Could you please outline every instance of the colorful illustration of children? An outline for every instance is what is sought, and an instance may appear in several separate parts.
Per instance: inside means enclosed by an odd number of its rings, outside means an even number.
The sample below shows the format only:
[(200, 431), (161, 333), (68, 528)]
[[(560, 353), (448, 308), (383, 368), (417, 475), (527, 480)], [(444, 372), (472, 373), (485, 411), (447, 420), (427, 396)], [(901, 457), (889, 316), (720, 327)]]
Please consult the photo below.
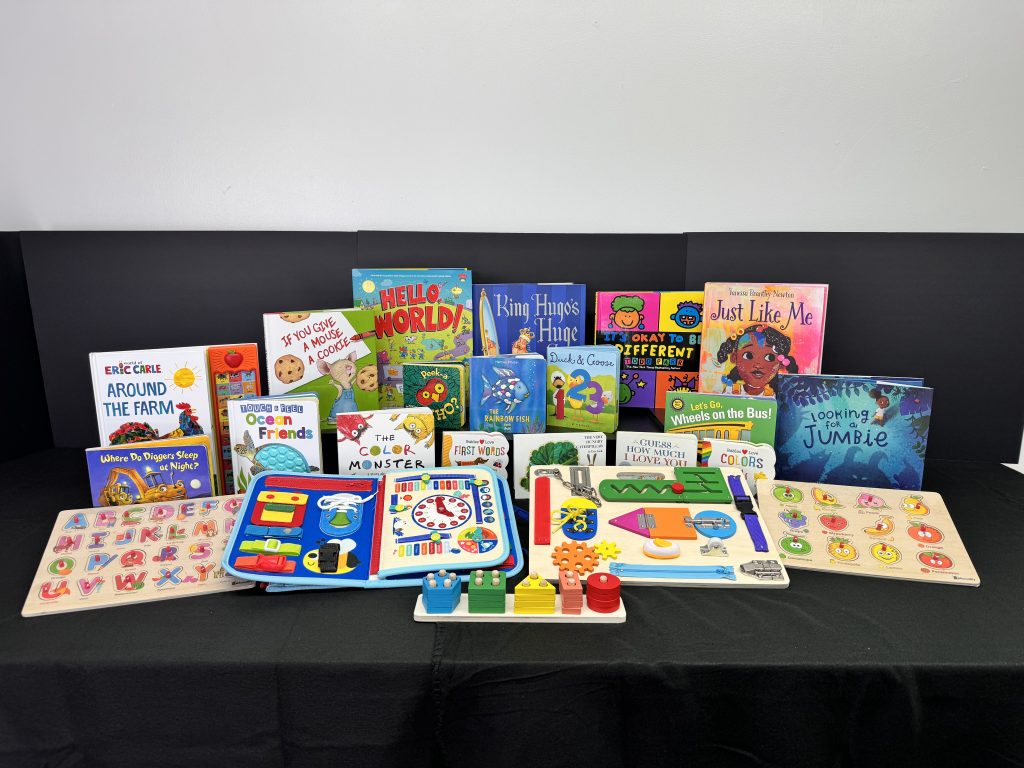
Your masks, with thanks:
[(780, 369), (790, 373), (798, 372), (797, 362), (790, 357), (791, 341), (786, 335), (771, 326), (759, 324), (746, 327), (738, 337), (731, 337), (720, 345), (716, 357), (718, 364), (730, 362), (734, 367), (722, 377), (726, 392), (756, 396), (774, 396), (777, 383), (777, 376)]
[(619, 329), (624, 330), (643, 329), (643, 317), (644, 299), (638, 296), (628, 295), (615, 296), (610, 305), (612, 312), (608, 320), (608, 328), (612, 330)]
[(869, 396), (874, 399), (877, 407), (872, 419), (872, 424), (884, 425), (886, 421), (886, 411), (891, 403), (889, 397), (884, 394), (878, 389), (873, 389), (869, 392)]

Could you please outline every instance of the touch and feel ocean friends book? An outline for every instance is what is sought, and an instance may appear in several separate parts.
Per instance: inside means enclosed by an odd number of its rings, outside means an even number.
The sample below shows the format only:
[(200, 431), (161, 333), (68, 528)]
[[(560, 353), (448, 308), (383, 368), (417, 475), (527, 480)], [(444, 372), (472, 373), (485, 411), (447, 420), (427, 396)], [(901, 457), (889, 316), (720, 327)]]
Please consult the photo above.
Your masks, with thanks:
[(323, 465), (320, 435), (320, 400), (314, 395), (294, 397), (290, 396), (236, 400), (228, 402), (233, 469), (238, 491), (244, 492), (254, 476), (267, 471), (279, 471), (319, 473)]
[(216, 421), (215, 428), (215, 452), (223, 482), (221, 490), (228, 495), (236, 492), (232, 467), (232, 451), (227, 404), (229, 400), (254, 398), (262, 395), (258, 346), (254, 342), (229, 345), (212, 346), (207, 349), (208, 366), (211, 382), (211, 390)]
[(725, 393), (772, 397), (777, 391), (779, 373), (820, 373), (821, 365), (828, 286), (820, 284), (707, 283), (705, 287), (702, 347), (700, 357), (699, 392)]
[(549, 347), (547, 358), (547, 419), (549, 428), (557, 430), (615, 432), (618, 424), (619, 404), (617, 397), (621, 355), (617, 347), (593, 345), (570, 347)]
[(666, 392), (697, 389), (701, 342), (704, 295), (702, 291), (614, 291), (596, 293), (595, 343), (615, 345), (622, 354), (618, 400), (621, 407), (663, 408)]
[(333, 430), (337, 414), (378, 408), (378, 373), (376, 361), (376, 343), (373, 312), (360, 309), (325, 309), (321, 310), (264, 313), (264, 325), (269, 395), (316, 395), (320, 402), (320, 423), (322, 429)]
[(438, 429), (460, 429), (466, 422), (467, 371), (465, 365), (461, 362), (454, 363), (403, 363), (403, 399), (406, 407), (427, 406), (434, 412), (435, 424)]
[(381, 408), (403, 407), (403, 379), (401, 365), (406, 362), (441, 362), (461, 360), (473, 354), (473, 292), (472, 273), (469, 269), (411, 268), (407, 269), (352, 269), (353, 293), (356, 306), (374, 312), (377, 341), (377, 353)]
[(507, 434), (545, 432), (544, 386), (546, 363), (540, 355), (501, 355), (494, 357), (473, 356), (469, 361), (470, 392), (469, 423), (470, 430), (501, 432)]
[(778, 426), (775, 447), (777, 455), (776, 477), (786, 480), (913, 490), (920, 490), (931, 415), (933, 392), (930, 388), (861, 377), (789, 375), (780, 377)]
[(99, 507), (133, 505), (152, 502), (171, 501), (212, 496), (215, 492), (215, 464), (208, 434), (188, 437), (149, 441), (93, 448), (85, 450), (93, 506)]
[(435, 420), (432, 411), (426, 407), (415, 407), (343, 414), (338, 415), (336, 424), (339, 471), (343, 473), (365, 474), (422, 469), (435, 466)]
[(676, 392), (666, 396), (664, 431), (668, 433), (692, 434), (700, 440), (716, 439), (738, 440), (773, 445), (775, 440), (778, 405), (775, 398), (734, 395), (716, 395), (686, 392)]
[(585, 330), (586, 285), (570, 283), (506, 283), (502, 284), (478, 284), (475, 288), (476, 294), (475, 350), (481, 355), (516, 354), (537, 353), (544, 356), (549, 345), (575, 345), (583, 343)]

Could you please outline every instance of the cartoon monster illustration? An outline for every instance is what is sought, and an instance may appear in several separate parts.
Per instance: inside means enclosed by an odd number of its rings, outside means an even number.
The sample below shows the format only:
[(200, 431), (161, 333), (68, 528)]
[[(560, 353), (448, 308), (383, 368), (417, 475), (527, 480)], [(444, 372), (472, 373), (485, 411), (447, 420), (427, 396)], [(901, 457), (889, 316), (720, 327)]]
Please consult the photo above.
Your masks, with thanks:
[(195, 410), (189, 403), (182, 402), (176, 404), (176, 408), (181, 411), (179, 414), (179, 425), (176, 432), (180, 432), (181, 436), (191, 436), (204, 434), (203, 428), (199, 422), (199, 418)]
[(361, 439), (371, 426), (369, 422), (373, 418), (374, 413), (367, 417), (357, 414), (352, 414), (348, 415), (340, 415), (336, 418), (337, 426), (338, 442), (352, 441), (359, 445)]
[(615, 296), (610, 305), (612, 312), (608, 318), (608, 328), (626, 330), (643, 329), (644, 318), (642, 313), (645, 304), (644, 299), (638, 296), (626, 295)]
[(671, 320), (684, 330), (693, 330), (701, 323), (702, 305), (698, 303), (685, 301), (677, 304), (676, 312), (669, 316)]
[(329, 377), (338, 394), (332, 406), (329, 416), (330, 421), (334, 421), (338, 414), (356, 411), (355, 395), (352, 385), (357, 369), (356, 362), (358, 355), (354, 351), (347, 356), (329, 363), (320, 360), (317, 364), (318, 372)]
[(500, 367), (493, 367), (493, 373), (496, 378), (492, 384), (488, 379), (487, 375), (482, 375), (483, 391), (481, 406), (485, 406), (493, 404), (505, 406), (505, 413), (511, 413), (516, 406), (523, 402), (530, 396), (530, 392), (526, 384), (511, 369)]
[(255, 475), (267, 471), (298, 472), (316, 472), (320, 468), (310, 465), (301, 452), (289, 445), (278, 443), (269, 443), (256, 447), (247, 429), (243, 435), (243, 443), (234, 445), (234, 449), (236, 453), (252, 462), (251, 474)]
[(857, 559), (858, 553), (855, 547), (846, 539), (834, 537), (828, 540), (827, 549), (830, 556), (838, 561), (849, 562)]
[(395, 429), (403, 429), (411, 435), (416, 445), (425, 439), (424, 447), (431, 447), (434, 442), (434, 418), (432, 413), (424, 415), (418, 414), (407, 415), (403, 417), (401, 413), (396, 413), (389, 418), (393, 423), (402, 417)]
[(736, 394), (771, 396), (775, 394), (779, 369), (791, 373), (799, 372), (797, 362), (789, 356), (792, 342), (784, 333), (768, 325), (758, 324), (746, 327), (740, 334), (731, 336), (721, 344), (716, 354), (718, 364), (732, 363), (733, 367), (722, 378), (726, 390)]
[(519, 332), (519, 337), (513, 344), (511, 350), (511, 354), (525, 354), (530, 352), (530, 342), (534, 339), (535, 335), (533, 331), (528, 328), (522, 328)]
[(874, 494), (866, 492), (861, 492), (856, 501), (856, 506), (859, 507), (872, 509), (887, 508), (889, 507), (882, 498)]
[(923, 502), (923, 497), (916, 495), (909, 495), (901, 501), (900, 507), (903, 511), (909, 514), (916, 515), (925, 515), (929, 514), (930, 510)]

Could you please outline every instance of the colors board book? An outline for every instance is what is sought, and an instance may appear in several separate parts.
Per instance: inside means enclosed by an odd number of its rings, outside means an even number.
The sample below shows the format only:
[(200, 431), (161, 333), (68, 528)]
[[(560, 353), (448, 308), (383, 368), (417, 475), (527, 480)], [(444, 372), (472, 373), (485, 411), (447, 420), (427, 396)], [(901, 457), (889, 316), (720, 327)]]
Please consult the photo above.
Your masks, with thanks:
[(241, 501), (240, 495), (181, 501), (165, 501), (121, 507), (73, 510), (59, 512), (21, 613), (26, 617), (122, 605), (249, 588), (253, 582), (228, 576), (220, 562)]
[(391, 471), (406, 471), (429, 468), (435, 466), (435, 423), (432, 410), (425, 407), (416, 407), (363, 412), (338, 415), (336, 427), (339, 471), (343, 474), (378, 474)]
[(811, 375), (780, 376), (778, 428), (775, 445), (777, 456), (777, 477), (785, 480), (915, 490), (921, 488), (932, 406), (932, 389), (925, 387), (863, 377), (838, 377)]
[(216, 421), (215, 430), (215, 451), (220, 475), (223, 480), (223, 492), (227, 494), (235, 493), (234, 477), (232, 467), (232, 447), (230, 435), (227, 404), (229, 400), (254, 398), (262, 395), (261, 388), (258, 346), (254, 342), (230, 345), (212, 346), (207, 349), (208, 367), (210, 375), (211, 391)]
[(726, 393), (759, 396), (775, 396), (779, 373), (820, 373), (821, 367), (828, 285), (820, 284), (706, 283), (705, 288), (702, 347), (700, 357), (699, 391), (706, 393)]
[(469, 428), (476, 431), (501, 432), (507, 434), (545, 432), (545, 412), (544, 399), (546, 362), (540, 355), (525, 355), (501, 355), (493, 357), (474, 356), (469, 361), (470, 394), (469, 413)]
[(319, 398), (321, 429), (333, 430), (337, 414), (378, 408), (378, 374), (376, 364), (376, 343), (373, 313), (362, 309), (326, 309), (322, 310), (267, 313), (263, 315), (267, 364), (269, 395), (315, 395)]
[(466, 399), (468, 384), (466, 367), (462, 362), (454, 363), (403, 363), (403, 398), (406, 407), (424, 406), (430, 408), (435, 418), (435, 426), (439, 429), (460, 429), (466, 422)]
[(475, 287), (476, 295), (475, 350), (481, 355), (538, 353), (544, 356), (549, 345), (577, 345), (584, 342), (585, 325), (586, 285), (571, 283), (508, 283), (504, 284), (479, 284)]
[(228, 403), (232, 452), (233, 470), (239, 492), (245, 492), (253, 476), (268, 471), (285, 471), (301, 473), (318, 473), (322, 471), (322, 449), (320, 437), (320, 401), (314, 394), (303, 397), (284, 396), (232, 401)]
[(513, 439), (514, 455), (513, 487), (515, 499), (529, 498), (530, 480), (530, 469), (536, 465), (593, 466), (605, 465), (607, 461), (607, 434), (600, 432), (566, 432), (562, 433), (532, 434), (515, 435)]
[(472, 272), (467, 269), (352, 269), (353, 293), (356, 305), (374, 313), (376, 331), (381, 408), (402, 407), (404, 402), (402, 393), (403, 379), (401, 365), (406, 362), (447, 362), (461, 360), (473, 354), (473, 293)]
[(764, 397), (758, 398), (739, 395), (716, 395), (700, 393), (677, 392), (667, 394), (664, 429), (666, 433), (692, 434), (700, 440), (716, 439), (738, 440), (773, 445), (775, 440), (778, 405), (775, 399)]
[(594, 345), (570, 347), (549, 347), (547, 357), (547, 423), (552, 430), (595, 431), (613, 433), (618, 428), (619, 404), (617, 397), (621, 355), (617, 347)]
[(622, 354), (618, 400), (621, 407), (662, 408), (668, 391), (696, 390), (700, 357), (704, 295), (702, 291), (615, 291), (596, 293), (595, 343), (615, 345)]
[(122, 445), (92, 448), (85, 450), (93, 507), (133, 505), (142, 503), (177, 500), (212, 496), (215, 492), (215, 462), (212, 456), (210, 436), (206, 435), (147, 441)]

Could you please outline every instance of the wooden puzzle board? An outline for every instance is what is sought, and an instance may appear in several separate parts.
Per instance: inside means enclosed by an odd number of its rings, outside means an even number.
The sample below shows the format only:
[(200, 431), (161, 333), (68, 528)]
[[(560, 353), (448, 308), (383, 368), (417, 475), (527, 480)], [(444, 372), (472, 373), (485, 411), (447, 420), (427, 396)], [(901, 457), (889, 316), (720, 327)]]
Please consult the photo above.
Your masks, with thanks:
[(787, 567), (979, 587), (980, 580), (940, 494), (930, 492), (877, 489), (772, 480), (759, 480), (758, 495), (764, 519)]
[[(690, 586), (736, 588), (786, 588), (790, 579), (762, 520), (758, 521), (767, 541), (768, 552), (758, 552), (738, 509), (731, 503), (648, 501), (609, 501), (600, 494), (601, 481), (613, 481), (619, 488), (625, 483), (644, 483), (632, 478), (638, 473), (671, 481), (677, 471), (695, 471), (721, 475), (720, 481), (735, 476), (749, 496), (749, 489), (740, 470), (706, 468), (644, 467), (583, 467), (547, 466), (531, 468), (531, 488), (529, 544), (531, 570), (550, 580), (557, 580), (559, 569), (554, 560), (555, 551), (564, 545), (573, 547), (578, 543), (565, 535), (565, 527), (555, 524), (564, 511), (587, 506), (586, 500), (552, 476), (548, 476), (547, 504), (543, 503), (545, 493), (537, 494), (538, 479), (555, 470), (568, 482), (573, 469), (587, 470), (589, 482), (600, 505), (592, 510), (596, 528), (591, 538), (577, 542), (586, 546), (593, 573), (609, 572), (617, 574), (624, 585)], [(661, 529), (654, 528), (654, 535), (645, 535), (611, 524), (610, 519), (626, 516), (645, 508), (655, 508)], [(728, 529), (713, 530), (702, 524), (691, 531), (684, 530), (686, 517), (702, 520), (727, 520), (735, 531), (723, 539)], [(666, 532), (670, 535), (682, 535), (690, 538), (665, 538), (666, 545), (656, 558), (644, 553), (644, 546)], [(758, 567), (741, 568), (746, 564), (767, 562), (777, 575), (776, 579), (760, 578), (752, 574)], [(712, 538), (720, 538), (726, 551), (725, 555), (700, 552)], [(684, 569), (685, 573), (660, 571), (661, 567)], [(546, 544), (542, 533), (546, 528), (549, 534)], [(670, 556), (677, 545), (678, 555)]]
[(178, 501), (64, 511), (59, 513), (22, 610), (25, 617), (114, 606), (253, 587), (253, 583), (228, 576), (220, 563), (242, 496), (225, 496)]

